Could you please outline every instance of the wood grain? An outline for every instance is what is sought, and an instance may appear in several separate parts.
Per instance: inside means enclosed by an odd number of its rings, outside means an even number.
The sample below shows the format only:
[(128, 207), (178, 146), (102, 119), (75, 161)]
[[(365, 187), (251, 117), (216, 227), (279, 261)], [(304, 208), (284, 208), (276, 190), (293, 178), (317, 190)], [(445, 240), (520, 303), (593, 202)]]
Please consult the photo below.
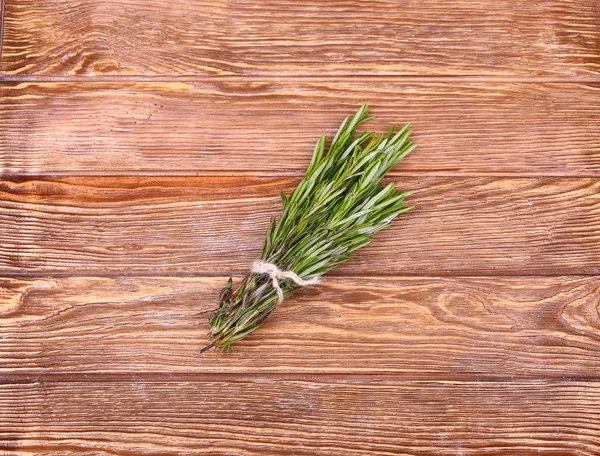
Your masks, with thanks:
[(229, 382), (219, 381), (196, 383), (54, 383), (3, 385), (0, 389), (0, 435), (5, 454), (186, 455), (191, 454), (232, 455), (446, 455), (516, 455), (591, 456), (600, 453), (600, 424), (596, 407), (600, 394), (596, 384), (583, 382), (460, 383), (365, 381), (333, 381), (305, 379), (278, 381), (266, 379)]
[(313, 80), (266, 80), (250, 82), (240, 78), (192, 82), (32, 83), (21, 84), (7, 83), (0, 87), (0, 124), (4, 127), (0, 139), (0, 172), (16, 174), (195, 174), (199, 173), (257, 171), (279, 176), (286, 173), (303, 174), (317, 139), (324, 131), (333, 135), (343, 118), (352, 113), (365, 101), (370, 102), (377, 119), (366, 125), (377, 131), (387, 131), (390, 125), (411, 121), (419, 148), (399, 167), (398, 172), (452, 175), (521, 175), (600, 176), (600, 86), (575, 84), (407, 83), (397, 78), (330, 79), (324, 82)]
[(102, 278), (95, 277), (47, 278), (0, 280), (0, 332), (0, 383), (30, 375), (67, 374), (90, 380), (86, 374), (101, 374), (110, 380), (116, 374), (172, 380), (171, 375), (229, 373), (245, 377), (254, 374), (282, 375), (291, 373), (316, 374), (383, 374), (406, 379), (474, 380), (540, 378), (598, 379), (600, 368), (600, 277), (467, 277), (447, 278), (425, 277), (328, 277), (323, 285), (300, 292), (271, 315), (261, 329), (237, 345), (232, 353), (218, 357), (213, 350), (201, 356), (198, 351), (207, 343), (208, 317), (227, 278)]
[(600, 14), (596, 0), (546, 0), (542, 2), (465, 0), (449, 5), (439, 0), (395, 2), (391, 0), (366, 1), (304, 2), (277, 0), (256, 2), (213, 0), (182, 3), (178, 0), (122, 0), (118, 1), (76, 0), (6, 0), (4, 53), (1, 68), (6, 73), (49, 75), (275, 75), (558, 75), (572, 77), (597, 77), (600, 67)]
[[(281, 214), (280, 191), (291, 192), (298, 182), (296, 178), (238, 177), (93, 177), (80, 177), (46, 180), (0, 180), (0, 273), (14, 275), (57, 274), (122, 275), (220, 275), (245, 273), (260, 253), (270, 218)], [(522, 274), (600, 274), (600, 180), (590, 178), (514, 178), (404, 177), (395, 179), (398, 185), (415, 193), (410, 199), (417, 209), (398, 219), (392, 227), (379, 233), (373, 243), (360, 251), (357, 257), (331, 273), (356, 275), (411, 274), (515, 275)]]
[[(392, 0), (291, 1), (203, 0), (0, 0), (6, 14), (0, 48), (0, 452), (4, 455), (299, 455), (590, 456), (600, 454), (600, 101), (600, 7), (597, 0), (488, 1)], [(390, 178), (412, 192), (416, 208), (318, 286), (303, 290), (289, 300), (229, 355), (198, 352), (207, 343), (208, 317), (229, 274), (242, 275), (259, 254), (268, 220), (280, 213), (279, 191), (291, 192), (303, 174), (315, 142), (323, 131), (333, 134), (342, 119), (367, 100), (378, 117), (368, 127), (383, 132), (392, 123), (411, 121), (419, 147)]]

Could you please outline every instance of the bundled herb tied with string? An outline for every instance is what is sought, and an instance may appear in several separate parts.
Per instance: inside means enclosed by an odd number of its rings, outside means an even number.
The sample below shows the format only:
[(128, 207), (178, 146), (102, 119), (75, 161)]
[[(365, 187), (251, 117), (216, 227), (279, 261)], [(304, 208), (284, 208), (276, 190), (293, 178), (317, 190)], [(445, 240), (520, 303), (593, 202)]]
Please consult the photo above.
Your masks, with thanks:
[(381, 179), (416, 146), (409, 139), (411, 132), (405, 124), (397, 133), (393, 125), (385, 135), (378, 136), (373, 132), (365, 132), (356, 137), (357, 126), (370, 119), (368, 107), (365, 103), (353, 117), (345, 118), (328, 148), (326, 135), (322, 136), (317, 143), (305, 176), (288, 199), (282, 191), (283, 213), (279, 220), (273, 219), (267, 231), (261, 258), (253, 263), (252, 270), (234, 290), (231, 278), (219, 295), (219, 309), (210, 318), (210, 344), (201, 351), (217, 347), (229, 352), (232, 344), (239, 341), (257, 329), (265, 319), (284, 299), (304, 286), (317, 284), (322, 275), (352, 257), (354, 252), (370, 243), (373, 235), (389, 225), (396, 216), (412, 209), (404, 203), (408, 193), (396, 189), (394, 183), (382, 186)]

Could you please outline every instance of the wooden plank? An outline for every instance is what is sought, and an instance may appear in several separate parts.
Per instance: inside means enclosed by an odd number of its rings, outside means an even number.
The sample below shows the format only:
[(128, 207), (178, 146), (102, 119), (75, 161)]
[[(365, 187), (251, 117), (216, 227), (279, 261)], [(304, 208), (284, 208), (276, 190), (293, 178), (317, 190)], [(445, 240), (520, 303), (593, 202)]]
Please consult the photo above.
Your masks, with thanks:
[[(12, 275), (58, 274), (97, 275), (220, 275), (245, 273), (260, 253), (270, 218), (281, 214), (280, 191), (291, 192), (298, 182), (296, 178), (271, 179), (267, 177), (81, 177), (42, 180), (0, 181), (0, 273)], [(417, 209), (398, 219), (392, 227), (378, 234), (375, 241), (331, 274), (372, 275), (390, 274), (535, 275), (600, 274), (600, 180), (591, 178), (517, 178), (403, 177), (395, 179), (399, 186), (415, 193), (410, 199)]]
[(556, 75), (572, 77), (597, 77), (600, 66), (600, 17), (596, 0), (548, 0), (541, 2), (464, 0), (451, 6), (440, 0), (395, 2), (391, 0), (338, 1), (321, 3), (272, 0), (257, 2), (213, 0), (183, 3), (179, 0), (122, 0), (118, 1), (74, 0), (6, 0), (4, 51), (1, 68), (4, 73), (48, 75), (275, 75)]
[(4, 0), (0, 0), (0, 76), (2, 73), (1, 69), (2, 67), (2, 57), (3, 46), (4, 24), (4, 10), (5, 2)]
[(355, 111), (362, 102), (369, 101), (378, 118), (366, 125), (376, 131), (385, 132), (390, 125), (411, 121), (419, 148), (397, 169), (404, 173), (487, 175), (525, 175), (600, 176), (600, 86), (572, 84), (489, 84), (403, 83), (401, 79), (313, 80), (247, 82), (242, 79), (219, 79), (188, 83), (54, 83), (4, 84), (0, 88), (0, 123), (3, 127), (0, 143), (0, 169), (3, 173), (28, 174), (194, 174), (218, 171), (261, 171), (271, 173), (303, 173), (319, 136), (325, 131), (332, 137), (343, 118)]
[(597, 455), (600, 451), (600, 427), (597, 409), (600, 393), (597, 383), (579, 382), (462, 383), (304, 380), (271, 381), (267, 379), (257, 381), (185, 383), (53, 383), (0, 385), (0, 435), (3, 450), (10, 455), (38, 454), (155, 455), (189, 454), (298, 455), (488, 455)]
[(600, 322), (597, 311), (600, 294), (600, 277), (390, 277), (384, 278), (328, 277), (324, 284), (298, 293), (270, 316), (261, 329), (237, 345), (232, 353), (218, 357), (214, 350), (200, 356), (199, 351), (207, 343), (208, 317), (227, 278), (107, 278), (89, 277), (18, 279), (2, 279), (0, 283), (0, 382), (29, 375), (80, 374), (131, 374), (135, 376), (183, 374), (237, 373), (243, 376), (263, 373), (344, 374), (391, 374), (403, 379), (486, 380), (502, 378), (597, 378), (600, 371)]

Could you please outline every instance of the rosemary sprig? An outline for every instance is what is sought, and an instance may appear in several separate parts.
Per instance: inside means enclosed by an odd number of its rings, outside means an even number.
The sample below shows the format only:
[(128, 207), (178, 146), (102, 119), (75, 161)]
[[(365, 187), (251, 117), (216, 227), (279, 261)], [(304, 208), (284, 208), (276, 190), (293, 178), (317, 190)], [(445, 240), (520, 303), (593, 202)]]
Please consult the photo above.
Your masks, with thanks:
[[(370, 119), (368, 107), (365, 103), (354, 116), (345, 118), (328, 148), (325, 133), (318, 141), (305, 176), (288, 199), (282, 191), (283, 213), (279, 220), (273, 219), (267, 231), (261, 258), (284, 271), (292, 271), (305, 280), (318, 277), (352, 257), (353, 252), (371, 242), (373, 235), (390, 224), (396, 216), (412, 209), (404, 203), (409, 193), (396, 190), (394, 183), (383, 186), (381, 181), (388, 171), (416, 147), (409, 139), (411, 132), (405, 124), (397, 133), (393, 125), (385, 135), (378, 136), (372, 131), (355, 136), (358, 125)], [(231, 278), (219, 296), (219, 308), (210, 319), (211, 329), (209, 336), (211, 342), (202, 352), (215, 346), (229, 351), (232, 344), (242, 339), (257, 329), (265, 319), (280, 303), (269, 275), (253, 273), (246, 276), (235, 291)], [(292, 280), (284, 279), (279, 282), (284, 298), (301, 288)]]

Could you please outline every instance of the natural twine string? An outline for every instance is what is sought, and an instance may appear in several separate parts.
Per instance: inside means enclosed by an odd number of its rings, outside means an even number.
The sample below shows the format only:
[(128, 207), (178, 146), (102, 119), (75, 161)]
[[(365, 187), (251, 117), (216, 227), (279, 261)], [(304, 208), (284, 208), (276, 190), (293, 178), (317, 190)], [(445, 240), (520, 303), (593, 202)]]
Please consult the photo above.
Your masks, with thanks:
[(262, 260), (257, 260), (253, 263), (252, 270), (253, 273), (262, 274), (267, 274), (271, 279), (273, 288), (276, 290), (278, 296), (279, 304), (284, 300), (283, 292), (279, 284), (279, 280), (285, 279), (289, 279), (300, 286), (304, 286), (317, 284), (321, 281), (318, 276), (308, 280), (304, 280), (293, 271), (281, 271), (275, 264)]

